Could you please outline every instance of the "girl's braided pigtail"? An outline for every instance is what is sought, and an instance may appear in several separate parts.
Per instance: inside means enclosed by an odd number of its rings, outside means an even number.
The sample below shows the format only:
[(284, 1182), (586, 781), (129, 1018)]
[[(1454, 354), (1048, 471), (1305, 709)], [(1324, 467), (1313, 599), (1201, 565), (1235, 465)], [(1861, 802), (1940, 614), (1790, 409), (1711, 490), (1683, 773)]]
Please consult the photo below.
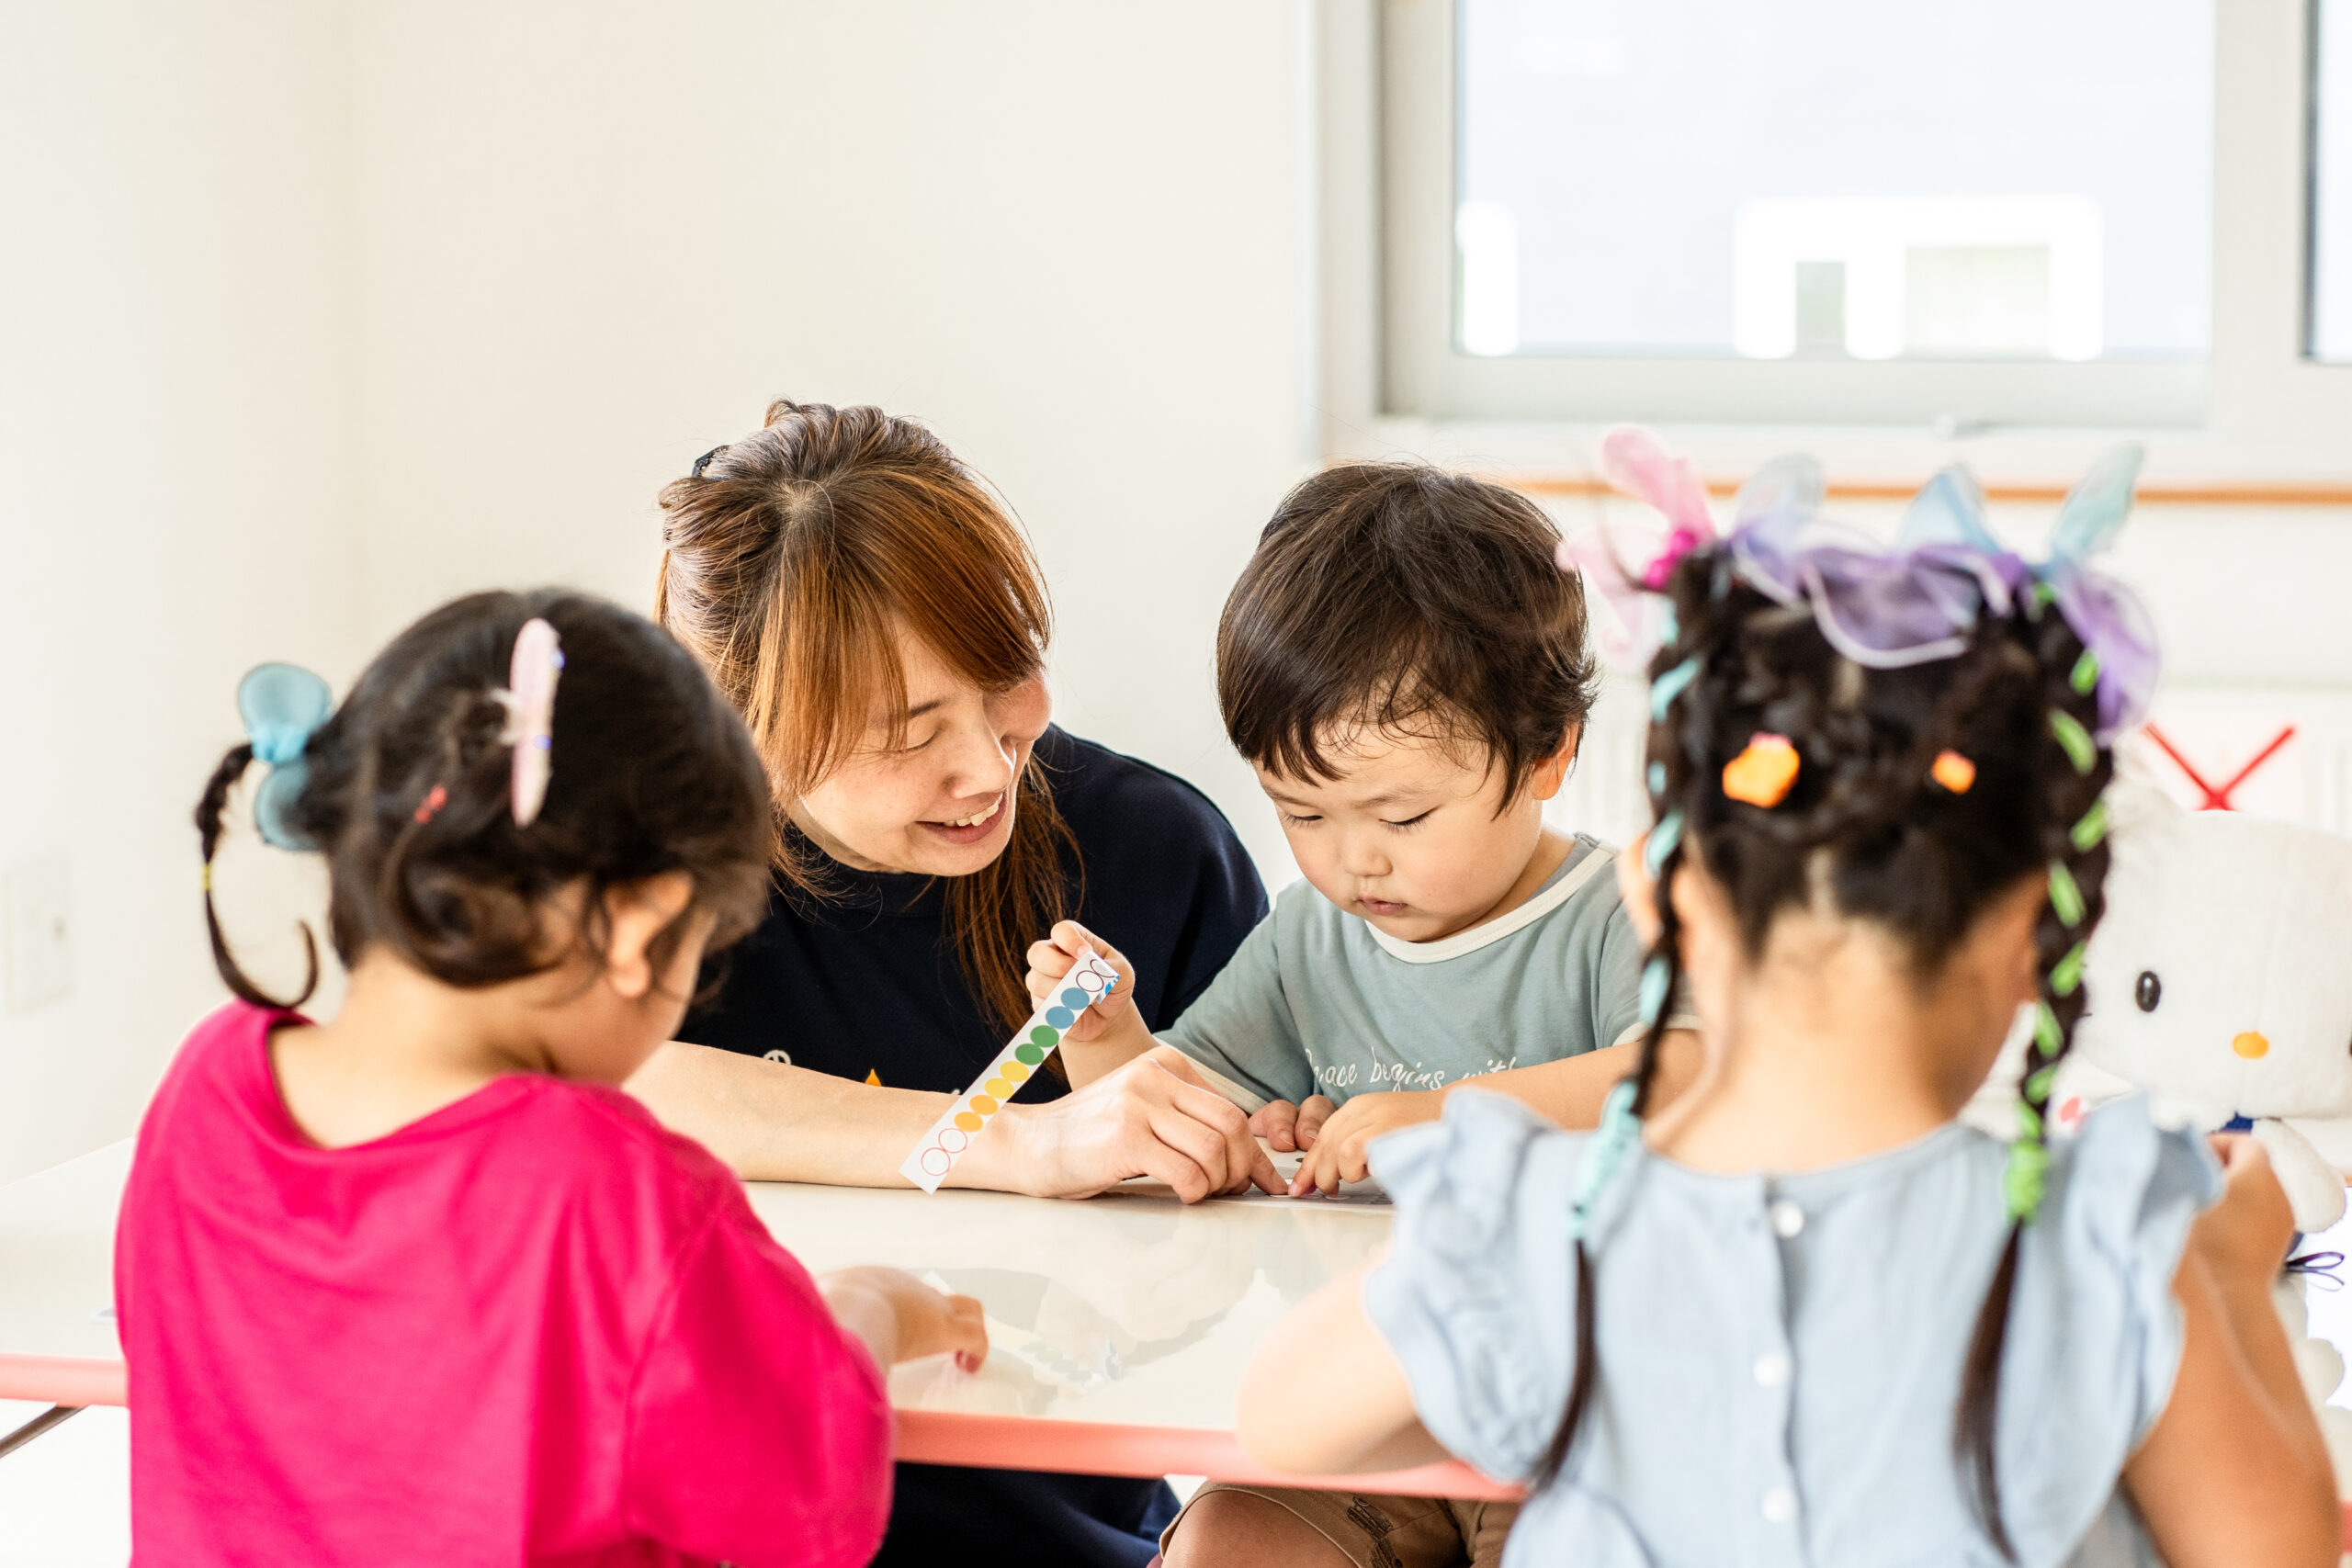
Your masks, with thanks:
[(301, 990), (292, 1000), (283, 1001), (267, 996), (245, 975), (230, 952), (214, 904), (211, 870), (222, 834), (228, 795), (254, 761), (253, 746), (242, 743), (227, 751), (208, 782), (195, 813), (202, 857), (202, 886), (208, 933), (218, 973), (233, 995), (252, 1005), (273, 1009), (299, 1009), (315, 991), (321, 973), (315, 941), (307, 923), (300, 927), (305, 952), (306, 976)]
[[(1668, 804), (1670, 781), (1665, 763), (1652, 762), (1648, 776), (1656, 823), (1642, 843), (1645, 869), (1657, 888), (1659, 930), (1645, 959), (1639, 987), (1639, 1018), (1644, 1030), (1634, 1069), (1611, 1089), (1578, 1168), (1570, 1217), (1576, 1303), (1576, 1355), (1569, 1393), (1563, 1415), (1532, 1480), (1537, 1490), (1550, 1485), (1564, 1469), (1593, 1393), (1597, 1356), (1592, 1261), (1583, 1237), (1591, 1210), (1641, 1136), (1641, 1121), (1647, 1112), (1663, 1038), (1668, 1028), (1668, 1003), (1680, 981), (1680, 931), (1669, 889), (1685, 851), (1685, 813)], [(1703, 666), (1700, 657), (1692, 653), (1653, 681), (1651, 698), (1653, 726), (1666, 744), (1653, 750), (1680, 751), (1674, 737), (1676, 710)]]
[(2043, 1197), (2048, 1166), (2048, 1108), (2054, 1083), (2088, 1001), (2083, 984), (2086, 946), (2105, 909), (2104, 884), (2109, 862), (2105, 790), (2112, 776), (2112, 756), (2094, 739), (2098, 661), (2057, 615), (2046, 613), (2037, 598), (2018, 625), (2044, 673), (2048, 729), (2037, 759), (2045, 801), (2048, 892), (2034, 931), (2040, 981), (2033, 1033), (2019, 1089), (2017, 1138), (2010, 1146), (2003, 1190), (2011, 1228), (1971, 1337), (1963, 1370), (1954, 1442), (1983, 1526), (2004, 1559), (2015, 1561), (2000, 1506), (1996, 1441), (2000, 1370), (2024, 1227), (2035, 1222)]

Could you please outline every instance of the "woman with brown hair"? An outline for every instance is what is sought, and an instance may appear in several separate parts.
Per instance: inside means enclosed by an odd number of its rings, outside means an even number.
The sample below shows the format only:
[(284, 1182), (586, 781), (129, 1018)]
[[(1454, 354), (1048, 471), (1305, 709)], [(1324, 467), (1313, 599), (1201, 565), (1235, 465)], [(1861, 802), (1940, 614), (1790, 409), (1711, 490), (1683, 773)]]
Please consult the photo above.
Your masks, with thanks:
[[(761, 431), (708, 454), (662, 492), (666, 546), (656, 616), (707, 669), (747, 721), (766, 765), (775, 809), (775, 886), (765, 922), (729, 953), (722, 988), (628, 1086), (670, 1125), (699, 1139), (746, 1177), (898, 1186), (906, 1152), (1032, 1010), (1023, 981), (1026, 945), (1065, 917), (1081, 919), (1136, 964), (1137, 1004), (1156, 1027), (1171, 1023), (1223, 965), (1268, 906), (1252, 865), (1217, 808), (1181, 779), (1054, 728), (1043, 671), (1050, 615), (1040, 571), (1021, 534), (982, 483), (927, 429), (874, 408), (776, 402)], [(1165, 1179), (1187, 1198), (1275, 1181), (1240, 1112), (1164, 1048), (1071, 1095), (1043, 1074), (956, 1165), (950, 1182), (1059, 1196), (1095, 1192), (1133, 1174)], [(901, 1466), (890, 1531), (877, 1563), (945, 1561), (1143, 1565), (1174, 1503), (1159, 1482)]]

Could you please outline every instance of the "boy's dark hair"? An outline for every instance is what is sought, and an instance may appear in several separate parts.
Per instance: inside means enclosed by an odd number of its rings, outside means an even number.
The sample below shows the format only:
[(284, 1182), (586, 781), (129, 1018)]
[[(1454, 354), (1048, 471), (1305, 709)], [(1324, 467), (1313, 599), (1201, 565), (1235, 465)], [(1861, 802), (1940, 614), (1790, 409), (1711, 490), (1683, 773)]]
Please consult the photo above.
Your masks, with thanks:
[[(694, 883), (689, 906), (656, 938), (651, 957), (665, 965), (698, 911), (714, 913), (713, 949), (752, 929), (766, 906), (771, 824), (765, 779), (745, 728), (694, 659), (650, 622), (594, 596), (554, 591), (474, 593), (430, 612), (377, 655), (305, 750), (306, 779), (285, 820), (328, 857), (332, 942), (346, 965), (379, 945), (449, 986), (481, 987), (553, 968), (567, 954), (548, 950), (539, 913), (546, 897), (576, 883), (586, 889), (584, 943), (601, 952), (604, 893), (668, 872), (684, 872)], [(537, 818), (524, 829), (511, 816), (506, 710), (492, 694), (506, 686), (516, 633), (535, 615), (555, 626), (565, 656), (553, 709), (551, 780)], [(208, 869), (220, 841), (225, 799), (253, 761), (252, 747), (240, 744), (216, 768), (195, 814)], [(305, 929), (311, 972), (300, 995), (284, 1004), (261, 993), (234, 962), (212, 909), (208, 875), (207, 916), (216, 964), (231, 990), (257, 1006), (299, 1006), (316, 988), (316, 951)]]
[[(2111, 752), (2090, 739), (2100, 720), (2084, 642), (2033, 583), (2007, 614), (1985, 613), (1956, 658), (1893, 669), (1866, 669), (1832, 649), (1807, 606), (1783, 607), (1737, 577), (1730, 547), (1718, 544), (1682, 558), (1668, 583), (1677, 631), (1651, 665), (1654, 679), (1690, 666), (1649, 732), (1651, 802), (1660, 820), (1676, 816), (1682, 831), (1658, 868), (1660, 933), (1649, 952), (1670, 985), (1680, 980), (1680, 923), (1668, 887), (1678, 869), (1693, 858), (1726, 896), (1748, 957), (1760, 959), (1776, 916), (1827, 899), (1841, 915), (1871, 921), (1902, 942), (1921, 981), (1929, 981), (1996, 900), (2034, 878), (2051, 883), (2033, 932), (2042, 1012), (2029, 1071), (2020, 1085), (2020, 1132), (2039, 1143), (2058, 1065), (2065, 1059), (2088, 998), (2079, 980), (2080, 952), (2102, 917), (2109, 861), (2102, 795), (2113, 774)], [(2019, 1256), (2020, 1227), (2013, 1221), (1967, 1350), (1953, 1438), (1963, 1479), (1996, 1549), (2013, 1561), (2000, 1506), (1993, 1449), (2002, 1351)], [(1575, 1242), (1577, 1360), (1564, 1415), (1537, 1474), (1541, 1485), (1556, 1476), (1572, 1450), (1596, 1377), (1593, 1264), (1581, 1239)], [(1759, 732), (1788, 738), (1802, 760), (1792, 788), (1769, 809), (1726, 796), (1723, 771)], [(1663, 1008), (1645, 1032), (1634, 1075), (1633, 1113), (1645, 1114), (1668, 1018)], [(1973, 763), (1973, 782), (1954, 793), (1931, 773), (1945, 749)]]
[(1479, 750), (1504, 774), (1506, 805), (1590, 712), (1597, 684), (1580, 581), (1555, 563), (1559, 532), (1532, 500), (1503, 487), (1419, 464), (1359, 463), (1330, 468), (1296, 486), (1281, 502), (1225, 605), (1216, 643), (1220, 705), (1230, 739), (1245, 758), (1282, 776), (1311, 781), (1334, 776), (1331, 754), (1357, 732), (1419, 734)]

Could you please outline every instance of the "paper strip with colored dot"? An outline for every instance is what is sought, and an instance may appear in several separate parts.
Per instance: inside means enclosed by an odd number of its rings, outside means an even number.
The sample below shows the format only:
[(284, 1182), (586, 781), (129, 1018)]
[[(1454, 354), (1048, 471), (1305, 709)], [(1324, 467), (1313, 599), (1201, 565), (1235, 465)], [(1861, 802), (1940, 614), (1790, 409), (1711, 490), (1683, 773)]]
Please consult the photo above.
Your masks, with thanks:
[(958, 1158), (1023, 1083), (1040, 1067), (1080, 1014), (1116, 985), (1116, 970), (1090, 949), (1081, 948), (1057, 992), (1042, 1003), (995, 1059), (934, 1123), (901, 1166), (901, 1174), (927, 1192), (935, 1192)]

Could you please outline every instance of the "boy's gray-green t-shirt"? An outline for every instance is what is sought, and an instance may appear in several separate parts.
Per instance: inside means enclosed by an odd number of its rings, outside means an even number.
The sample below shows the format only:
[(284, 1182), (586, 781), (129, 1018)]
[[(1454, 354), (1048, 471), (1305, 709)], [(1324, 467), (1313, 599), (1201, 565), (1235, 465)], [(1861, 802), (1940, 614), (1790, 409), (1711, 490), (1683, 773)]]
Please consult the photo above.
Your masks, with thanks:
[(1317, 1092), (1338, 1102), (1371, 1090), (1440, 1089), (1463, 1077), (1544, 1063), (1639, 1037), (1637, 984), (1646, 953), (1621, 901), (1609, 849), (1580, 834), (1566, 861), (1525, 905), (1454, 936), (1423, 943), (1401, 942), (1332, 904), (1303, 879), (1285, 889), (1224, 969), (1162, 1038), (1238, 1089), (1246, 1109), (1277, 1099), (1298, 1102)]

